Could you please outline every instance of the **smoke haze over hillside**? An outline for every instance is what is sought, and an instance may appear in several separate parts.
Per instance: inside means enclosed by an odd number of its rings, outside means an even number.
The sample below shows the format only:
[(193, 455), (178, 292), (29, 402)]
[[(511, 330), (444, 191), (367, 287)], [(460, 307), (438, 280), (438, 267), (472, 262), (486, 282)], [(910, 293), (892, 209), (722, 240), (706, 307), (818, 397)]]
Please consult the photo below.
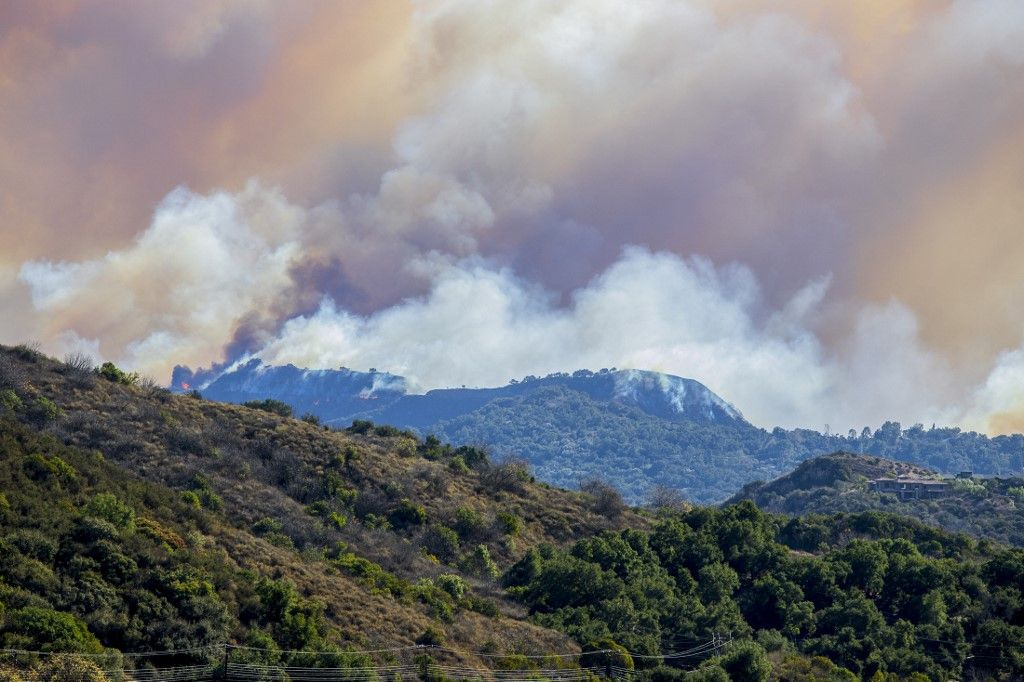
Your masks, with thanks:
[(857, 3), (842, 7), (811, 2), (478, 2), (272, 3), (226, 0), (114, 11), (101, 3), (11, 4), (0, 15), (0, 300), (3, 342), (37, 338), (53, 353), (82, 349), (164, 379), (178, 362), (196, 367), (250, 356), (317, 367), (376, 367), (407, 376), (419, 387), (498, 384), (526, 374), (607, 366), (659, 369), (702, 381), (760, 425), (856, 427), (892, 418), (1002, 431), (1024, 427), (1024, 244), (1017, 237), (1024, 211), (1024, 7), (1013, 1)]

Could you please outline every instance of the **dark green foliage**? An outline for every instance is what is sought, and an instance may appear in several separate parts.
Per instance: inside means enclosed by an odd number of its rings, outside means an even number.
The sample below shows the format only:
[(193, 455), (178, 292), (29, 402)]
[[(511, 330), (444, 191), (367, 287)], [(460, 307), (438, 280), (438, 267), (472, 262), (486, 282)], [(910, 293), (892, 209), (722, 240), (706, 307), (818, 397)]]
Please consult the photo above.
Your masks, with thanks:
[(82, 510), (84, 514), (104, 520), (123, 530), (133, 530), (135, 523), (135, 511), (111, 493), (103, 492), (93, 496)]
[(496, 564), (492, 558), (487, 545), (479, 544), (460, 561), (460, 567), (469, 574), (482, 578), (497, 578), (500, 572)]
[[(1024, 547), (1024, 517), (1017, 506), (1024, 503), (1014, 492), (1024, 483), (1021, 478), (989, 478), (954, 481), (948, 494), (932, 499), (898, 499), (896, 495), (876, 492), (869, 489), (869, 480), (900, 474), (921, 477), (938, 477), (937, 472), (875, 457), (848, 453), (833, 453), (806, 461), (790, 473), (768, 483), (758, 482), (746, 486), (730, 500), (751, 499), (765, 510), (800, 516), (878, 510), (916, 518), (931, 525)], [(818, 544), (806, 531), (801, 548), (812, 552)]]
[(373, 421), (356, 419), (352, 422), (351, 426), (347, 430), (352, 433), (357, 434), (365, 434), (371, 431), (374, 427)]
[(460, 546), (459, 535), (449, 527), (434, 523), (424, 534), (422, 543), (425, 550), (443, 562), (453, 562), (458, 554)]
[(387, 571), (378, 564), (370, 560), (358, 556), (351, 552), (344, 552), (332, 562), (341, 570), (359, 580), (376, 592), (390, 596), (399, 597), (410, 592), (410, 584)]
[(6, 616), (2, 632), (2, 639), (5, 648), (19, 648), (34, 651), (57, 651), (79, 653), (99, 653), (102, 649), (100, 642), (88, 629), (86, 624), (71, 614), (59, 612), (50, 609), (33, 607), (11, 610)]
[(572, 489), (582, 480), (603, 476), (632, 503), (642, 503), (656, 484), (679, 490), (685, 498), (702, 504), (723, 500), (754, 479), (768, 480), (784, 474), (809, 457), (839, 451), (865, 453), (926, 466), (950, 474), (969, 469), (981, 474), (1024, 473), (1024, 434), (990, 437), (956, 428), (924, 428), (918, 425), (905, 429), (897, 422), (887, 422), (877, 429), (846, 435), (828, 435), (805, 429), (767, 431), (742, 422), (717, 423), (664, 419), (630, 406), (593, 399), (584, 392), (554, 384), (516, 396), (493, 400), (470, 412), (428, 426), (440, 438), (456, 443), (488, 443), (498, 455), (519, 454), (526, 456), (539, 479)]
[(415, 644), (423, 646), (443, 646), (445, 640), (443, 632), (438, 627), (430, 626), (420, 635), (415, 640)]
[(58, 405), (48, 398), (44, 396), (40, 396), (30, 403), (25, 410), (25, 414), (26, 418), (29, 422), (38, 426), (45, 426), (56, 420), (61, 416), (62, 412)]
[(4, 389), (0, 391), (0, 413), (7, 412), (14, 412), (21, 409), (23, 406), (23, 402), (16, 392), (12, 389)]
[(124, 385), (134, 385), (139, 382), (139, 377), (138, 373), (127, 373), (120, 369), (113, 362), (104, 362), (97, 371), (100, 376), (112, 382)]
[(401, 500), (398, 505), (389, 514), (388, 518), (392, 526), (397, 530), (401, 530), (413, 526), (419, 526), (424, 524), (427, 519), (427, 514), (423, 507), (415, 504), (410, 500), (406, 498)]
[(268, 398), (261, 400), (244, 402), (243, 406), (268, 412), (283, 417), (289, 418), (293, 416), (293, 408), (285, 402), (275, 399)]
[[(717, 663), (735, 679), (767, 680), (772, 669), (761, 646), (743, 639), (755, 631), (772, 632), (773, 651), (794, 648), (806, 657), (821, 656), (866, 678), (878, 671), (905, 676), (922, 671), (932, 679), (1024, 671), (1012, 657), (969, 656), (973, 647), (988, 647), (991, 641), (1022, 642), (1024, 611), (1024, 550), (983, 550), (968, 540), (887, 515), (821, 518), (817, 521), (827, 527), (819, 540), (823, 555), (793, 555), (779, 540), (792, 535), (791, 524), (745, 502), (719, 510), (701, 509), (665, 516), (648, 532), (628, 530), (578, 540), (568, 551), (545, 547), (530, 551), (506, 571), (501, 584), (529, 607), (537, 622), (564, 630), (582, 643), (610, 640), (641, 653), (671, 650), (676, 640), (702, 641), (725, 631), (737, 638)], [(848, 679), (840, 669), (828, 671), (829, 679)], [(787, 666), (799, 670), (805, 663), (790, 661)]]
[[(1024, 638), (1024, 552), (945, 533), (917, 522), (877, 511), (789, 518), (764, 513), (748, 501), (717, 510), (666, 505), (655, 514), (626, 511), (598, 516), (595, 497), (535, 485), (522, 462), (493, 464), (432, 438), (419, 444), (406, 434), (351, 436), (228, 406), (150, 395), (141, 387), (113, 387), (100, 380), (90, 389), (63, 390), (65, 375), (58, 371), (23, 383), (27, 401), (41, 395), (58, 395), (68, 415), (46, 429), (30, 427), (21, 409), (0, 417), (0, 639), (29, 646), (95, 646), (134, 651), (185, 648), (229, 641), (261, 647), (238, 656), (262, 664), (365, 666), (367, 658), (344, 651), (347, 642), (365, 649), (401, 636), (407, 643), (425, 631), (424, 614), (446, 624), (449, 645), (469, 648), (482, 628), (506, 651), (540, 653), (557, 640), (542, 627), (558, 628), (614, 668), (634, 666), (637, 681), (687, 679), (763, 679), (765, 650), (780, 679), (913, 679), (1019, 679), (1024, 673), (1020, 653)], [(170, 430), (186, 430), (220, 458), (183, 454), (167, 447)], [(700, 657), (659, 659), (658, 654), (712, 639), (730, 641)], [(133, 457), (114, 457), (121, 432), (133, 427), (140, 431)], [(807, 479), (856, 481), (858, 469), (838, 466)], [(507, 568), (501, 583), (521, 605), (505, 604), (491, 581), (498, 563)], [(494, 665), (531, 675), (533, 659), (511, 656)], [(439, 680), (441, 663), (423, 660), (427, 676)], [(535, 627), (510, 622), (527, 612)], [(456, 460), (478, 466), (452, 472)], [(330, 653), (314, 656), (289, 650), (314, 649)], [(203, 653), (182, 662), (209, 662)], [(144, 484), (135, 474), (162, 482)], [(440, 570), (428, 552), (447, 564)], [(468, 610), (495, 618), (485, 622)]]
[(771, 674), (772, 668), (763, 649), (754, 642), (746, 642), (731, 648), (721, 661), (721, 666), (732, 680), (743, 680), (749, 682), (766, 682)]

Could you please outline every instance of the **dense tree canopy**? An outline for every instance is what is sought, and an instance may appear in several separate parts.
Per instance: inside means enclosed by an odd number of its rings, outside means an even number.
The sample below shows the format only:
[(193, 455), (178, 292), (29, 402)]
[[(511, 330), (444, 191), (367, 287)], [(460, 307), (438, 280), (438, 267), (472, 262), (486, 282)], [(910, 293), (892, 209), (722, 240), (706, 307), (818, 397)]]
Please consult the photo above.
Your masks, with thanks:
[(727, 670), (747, 669), (739, 679), (768, 679), (762, 649), (822, 657), (866, 679), (877, 673), (893, 673), (903, 677), (922, 672), (930, 679), (958, 678), (966, 674), (1024, 676), (1020, 646), (1024, 644), (1024, 550), (986, 548), (881, 513), (800, 521), (804, 534), (812, 526), (821, 526), (819, 554), (802, 552), (791, 522), (762, 512), (747, 501), (720, 510), (702, 509), (664, 516), (650, 531), (625, 530), (582, 539), (564, 551), (548, 546), (528, 553), (503, 575), (509, 591), (528, 606), (537, 622), (565, 630), (582, 642), (608, 640), (642, 653), (672, 651), (680, 641), (699, 641), (723, 634), (760, 643), (736, 650), (719, 663)]

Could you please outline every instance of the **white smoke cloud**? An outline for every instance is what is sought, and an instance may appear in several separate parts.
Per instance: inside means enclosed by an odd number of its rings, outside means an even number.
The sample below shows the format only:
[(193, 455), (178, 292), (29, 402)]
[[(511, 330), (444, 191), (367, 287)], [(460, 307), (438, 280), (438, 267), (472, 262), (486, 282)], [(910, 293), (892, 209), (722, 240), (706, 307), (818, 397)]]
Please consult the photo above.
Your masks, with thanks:
[[(275, 194), (253, 184), (237, 196), (219, 193), (201, 197), (184, 189), (173, 190), (156, 209), (151, 226), (127, 247), (94, 260), (73, 263), (29, 260), (20, 268), (19, 281), (28, 288), (45, 338), (53, 350), (88, 349), (156, 376), (165, 376), (173, 357), (198, 364), (209, 362), (211, 349), (223, 348), (243, 322), (259, 316), (271, 316), (275, 307), (292, 294), (294, 283), (289, 272), (300, 252), (297, 229), (304, 215)], [(58, 321), (60, 328), (46, 329), (48, 319)], [(101, 345), (82, 339), (101, 339)]]
[(384, 368), (406, 376), (417, 390), (453, 385), (486, 386), (505, 384), (510, 378), (581, 368), (632, 367), (658, 370), (697, 379), (736, 404), (752, 421), (763, 425), (857, 427), (895, 417), (914, 422), (949, 417), (949, 407), (940, 403), (948, 395), (949, 369), (920, 345), (913, 313), (895, 303), (862, 309), (855, 332), (836, 354), (828, 351), (805, 323), (815, 313), (827, 283), (815, 281), (797, 293), (783, 311), (765, 315), (760, 289), (752, 272), (741, 264), (716, 267), (708, 261), (630, 247), (610, 269), (574, 293), (570, 305), (560, 308), (552, 294), (478, 259), (438, 266), (430, 293), (368, 316), (352, 315), (327, 300), (316, 313), (289, 320), (278, 338), (255, 353), (270, 363), (322, 367)]
[[(409, 376), (419, 387), (500, 384), (514, 376), (610, 365), (661, 370), (702, 380), (761, 425), (860, 426), (890, 419), (984, 424), (986, 417), (1022, 400), (1015, 387), (1024, 355), (1009, 350), (973, 395), (954, 367), (922, 342), (915, 313), (897, 301), (864, 307), (850, 301), (849, 285), (828, 302), (833, 276), (841, 284), (858, 231), (874, 230), (872, 204), (918, 196), (920, 169), (959, 167), (1018, 110), (1006, 77), (1022, 64), (1020, 5), (999, 0), (954, 3), (913, 40), (906, 66), (894, 63), (888, 89), (907, 92), (882, 126), (851, 76), (838, 42), (784, 11), (722, 11), (702, 2), (593, 0), (497, 2), (428, 2), (417, 7), (408, 79), (419, 107), (394, 130), (391, 158), (376, 181), (338, 189), (336, 199), (313, 207), (255, 183), (236, 193), (174, 191), (159, 205), (147, 230), (104, 256), (66, 263), (37, 257), (13, 273), (0, 262), (0, 311), (24, 336), (42, 338), (52, 350), (84, 349), (162, 378), (175, 363), (200, 366), (236, 357), (239, 332), (248, 336), (244, 348), (269, 362), (384, 369)], [(182, 61), (202, 59), (246, 16), (247, 0), (228, 0), (157, 29), (161, 48)], [(333, 273), (366, 298), (361, 315), (322, 284)], [(300, 277), (304, 268), (325, 263), (330, 272)], [(672, 254), (704, 253), (728, 266)], [(837, 308), (854, 323), (833, 325)]]

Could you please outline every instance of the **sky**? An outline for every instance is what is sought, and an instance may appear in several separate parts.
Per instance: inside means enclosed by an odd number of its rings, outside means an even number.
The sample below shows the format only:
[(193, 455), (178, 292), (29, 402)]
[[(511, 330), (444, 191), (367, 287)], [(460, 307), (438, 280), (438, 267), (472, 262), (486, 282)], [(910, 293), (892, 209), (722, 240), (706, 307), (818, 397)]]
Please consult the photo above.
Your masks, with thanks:
[(496, 385), (530, 374), (618, 366), (665, 371), (703, 381), (759, 425), (842, 430), (895, 421), (959, 426), (994, 434), (1024, 431), (1024, 9), (1019, 0), (886, 0), (828, 4), (813, 0), (510, 0), (366, 1), (174, 0), (120, 4), (86, 0), (10, 0), (0, 13), (0, 343), (35, 341), (54, 356), (81, 351), (167, 382), (173, 366), (208, 367), (256, 356), (271, 364), (392, 370), (419, 388)]

